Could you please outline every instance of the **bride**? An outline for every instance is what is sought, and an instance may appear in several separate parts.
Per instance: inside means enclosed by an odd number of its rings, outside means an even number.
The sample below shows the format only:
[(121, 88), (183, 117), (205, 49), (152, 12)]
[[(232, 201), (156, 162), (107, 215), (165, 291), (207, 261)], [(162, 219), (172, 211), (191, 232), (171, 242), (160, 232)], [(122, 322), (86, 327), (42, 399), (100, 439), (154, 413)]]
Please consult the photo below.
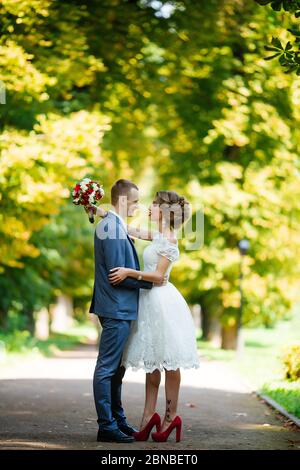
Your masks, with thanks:
[[(146, 373), (146, 389), (144, 410), (139, 431), (133, 434), (135, 439), (141, 441), (147, 440), (152, 429), (155, 425), (157, 431), (151, 434), (154, 441), (166, 441), (172, 430), (176, 427), (176, 442), (181, 439), (182, 420), (177, 414), (177, 408), (181, 377), (179, 368), (199, 368), (199, 360), (197, 351), (195, 329), (190, 310), (184, 298), (172, 283), (167, 281), (163, 286), (140, 290), (138, 318), (133, 324), (123, 355), (122, 362), (125, 368), (130, 367), (134, 370), (143, 368)], [(158, 225), (158, 231), (152, 232), (128, 226), (128, 235), (152, 242), (145, 249), (143, 254), (144, 264), (144, 271), (138, 271), (130, 268), (116, 267), (112, 269), (109, 278), (112, 285), (116, 285), (128, 277), (159, 283), (165, 276), (169, 277), (174, 262), (179, 259), (178, 242), (176, 238), (176, 231), (190, 215), (190, 207), (188, 201), (173, 191), (158, 191), (149, 209), (149, 218)], [(166, 373), (165, 382), (166, 410), (162, 424), (160, 417), (156, 412), (157, 399), (162, 370)], [(107, 212), (97, 206), (97, 215), (104, 217)]]

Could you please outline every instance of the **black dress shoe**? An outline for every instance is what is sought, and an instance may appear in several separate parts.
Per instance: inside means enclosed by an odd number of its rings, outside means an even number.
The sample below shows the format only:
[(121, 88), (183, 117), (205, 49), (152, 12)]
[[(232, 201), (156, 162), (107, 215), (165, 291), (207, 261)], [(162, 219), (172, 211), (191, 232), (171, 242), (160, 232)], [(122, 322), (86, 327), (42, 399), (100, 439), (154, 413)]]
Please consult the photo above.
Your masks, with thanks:
[(135, 433), (139, 431), (138, 430), (129, 425), (125, 422), (126, 423), (122, 423), (118, 424), (120, 431), (128, 436), (132, 436), (134, 432)]
[(97, 441), (100, 442), (109, 442), (128, 443), (133, 442), (136, 440), (134, 438), (125, 434), (118, 429), (119, 430), (107, 431), (98, 430)]

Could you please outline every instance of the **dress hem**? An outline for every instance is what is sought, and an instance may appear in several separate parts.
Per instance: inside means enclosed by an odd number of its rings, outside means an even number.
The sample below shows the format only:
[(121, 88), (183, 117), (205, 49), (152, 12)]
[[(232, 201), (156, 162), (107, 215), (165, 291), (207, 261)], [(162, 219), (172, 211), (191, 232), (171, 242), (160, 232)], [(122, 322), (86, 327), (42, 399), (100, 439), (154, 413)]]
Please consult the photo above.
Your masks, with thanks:
[(167, 371), (172, 370), (177, 370), (178, 368), (185, 369), (196, 369), (200, 368), (200, 364), (199, 363), (189, 364), (175, 364), (177, 365), (171, 364), (156, 364), (150, 367), (145, 366), (145, 364), (140, 364), (136, 365), (136, 363), (133, 363), (127, 362), (122, 364), (126, 369), (130, 367), (133, 371), (137, 371), (141, 369), (145, 371), (147, 373), (151, 373), (155, 370), (158, 369), (163, 372), (165, 368)]

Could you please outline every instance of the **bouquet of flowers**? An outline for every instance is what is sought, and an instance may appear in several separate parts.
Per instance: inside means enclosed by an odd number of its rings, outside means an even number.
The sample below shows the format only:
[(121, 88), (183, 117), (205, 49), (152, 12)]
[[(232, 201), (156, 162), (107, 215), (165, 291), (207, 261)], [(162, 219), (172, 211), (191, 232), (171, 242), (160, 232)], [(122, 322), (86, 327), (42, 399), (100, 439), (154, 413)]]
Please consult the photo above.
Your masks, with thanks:
[[(76, 184), (72, 192), (73, 202), (76, 205), (82, 205), (86, 208), (91, 205), (94, 204), (101, 199), (105, 195), (102, 185), (94, 181), (89, 178), (84, 178), (83, 180)], [(89, 219), (92, 224), (94, 221), (94, 216), (92, 211), (89, 211)]]

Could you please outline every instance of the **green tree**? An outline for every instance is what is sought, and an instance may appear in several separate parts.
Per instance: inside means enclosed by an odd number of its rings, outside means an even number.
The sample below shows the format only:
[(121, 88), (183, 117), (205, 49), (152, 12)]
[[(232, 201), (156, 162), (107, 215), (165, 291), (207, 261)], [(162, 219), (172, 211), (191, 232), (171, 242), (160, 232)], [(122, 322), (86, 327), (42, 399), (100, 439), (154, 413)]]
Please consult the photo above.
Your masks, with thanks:
[(286, 36), (290, 36), (290, 40), (283, 45), (281, 41), (278, 37), (273, 37), (270, 45), (265, 46), (265, 50), (273, 52), (272, 56), (267, 56), (266, 61), (277, 57), (281, 66), (285, 68), (287, 73), (295, 72), (299, 77), (300, 73), (300, 32), (298, 19), (300, 16), (300, 2), (296, 0), (256, 0), (257, 3), (263, 6), (270, 4), (270, 7), (275, 11), (279, 12), (282, 10), (289, 13), (286, 15), (280, 15), (284, 21), (284, 17), (288, 15), (288, 19), (290, 23), (291, 27), (286, 29), (284, 39), (286, 42)]
[[(205, 333), (209, 335), (208, 319), (220, 318), (225, 330), (230, 326), (235, 327), (239, 302), (238, 285), (239, 257), (237, 247), (238, 240), (245, 237), (249, 239), (252, 247), (248, 256), (245, 286), (246, 300), (244, 322), (270, 325), (288, 312), (297, 295), (299, 271), (293, 260), (298, 256), (299, 246), (296, 234), (299, 228), (299, 214), (296, 202), (299, 184), (298, 79), (284, 73), (279, 64), (262, 61), (260, 53), (273, 24), (280, 30), (280, 21), (275, 14), (258, 8), (254, 3), (230, 1), (208, 6), (205, 17), (212, 31), (208, 41), (205, 29), (194, 36), (188, 28), (189, 17), (197, 20), (203, 11), (197, 9), (189, 2), (185, 2), (185, 10), (172, 16), (176, 37), (186, 36), (184, 41), (174, 41), (172, 55), (168, 49), (164, 66), (176, 70), (175, 77), (170, 73), (165, 81), (165, 87), (172, 96), (159, 117), (165, 121), (169, 115), (168, 123), (159, 134), (160, 150), (159, 163), (160, 185), (167, 185), (188, 193), (195, 206), (203, 207), (205, 216), (205, 244), (199, 252), (185, 253), (183, 261), (173, 272), (177, 280), (181, 280), (180, 286), (191, 302), (199, 301), (205, 314)], [(268, 20), (272, 13), (272, 23)]]

